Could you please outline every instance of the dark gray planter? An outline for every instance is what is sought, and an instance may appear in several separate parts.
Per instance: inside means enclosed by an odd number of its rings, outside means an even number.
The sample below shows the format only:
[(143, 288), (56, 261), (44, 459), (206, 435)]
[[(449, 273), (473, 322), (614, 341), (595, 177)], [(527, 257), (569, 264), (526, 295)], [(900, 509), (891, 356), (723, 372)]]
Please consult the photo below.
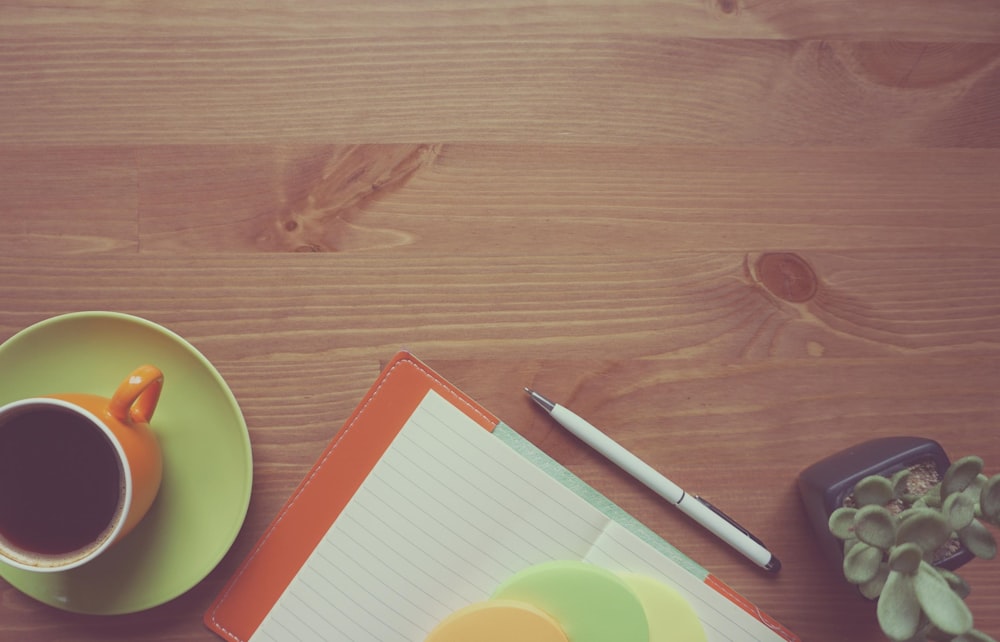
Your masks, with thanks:
[[(857, 482), (869, 475), (878, 474), (889, 476), (904, 468), (928, 460), (933, 462), (939, 474), (943, 475), (950, 464), (949, 458), (938, 442), (926, 438), (902, 436), (876, 439), (858, 444), (830, 456), (812, 465), (801, 472), (798, 479), (798, 487), (810, 522), (825, 554), (840, 568), (843, 561), (843, 542), (829, 533), (828, 522), (830, 514), (843, 504)], [(936, 566), (950, 570), (956, 569), (975, 557), (963, 547), (949, 557), (935, 562)]]

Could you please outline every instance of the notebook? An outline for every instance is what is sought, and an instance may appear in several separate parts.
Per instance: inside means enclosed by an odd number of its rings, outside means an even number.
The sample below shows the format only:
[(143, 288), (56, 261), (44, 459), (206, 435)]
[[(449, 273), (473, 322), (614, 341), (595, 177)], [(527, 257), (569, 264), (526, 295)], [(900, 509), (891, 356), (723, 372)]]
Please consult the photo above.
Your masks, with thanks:
[(583, 560), (614, 571), (638, 572), (659, 579), (681, 592), (698, 614), (710, 642), (799, 640), (796, 636), (548, 456), (409, 353), (397, 353), (208, 610), (203, 622), (224, 639), (237, 641), (340, 640), (355, 642), (419, 642), (442, 619), (462, 607), (486, 599), (505, 578), (528, 566), (555, 559)]

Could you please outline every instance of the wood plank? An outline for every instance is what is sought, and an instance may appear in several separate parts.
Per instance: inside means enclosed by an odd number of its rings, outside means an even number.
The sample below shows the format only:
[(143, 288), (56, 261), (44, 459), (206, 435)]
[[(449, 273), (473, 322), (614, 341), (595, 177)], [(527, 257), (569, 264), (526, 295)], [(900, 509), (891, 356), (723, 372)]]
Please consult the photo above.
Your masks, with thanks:
[(446, 40), (458, 35), (550, 36), (568, 33), (592, 36), (611, 34), (673, 36), (708, 38), (817, 39), (956, 42), (996, 42), (1000, 33), (1000, 14), (991, 0), (955, 0), (945, 3), (928, 0), (911, 0), (903, 11), (893, 0), (704, 0), (700, 2), (677, 1), (621, 0), (612, 4), (583, 0), (554, 3), (525, 0), (471, 0), (454, 7), (431, 0), (383, 0), (376, 4), (355, 0), (299, 0), (293, 3), (237, 2), (230, 0), (133, 5), (108, 2), (91, 3), (86, 11), (66, 11), (43, 0), (21, 0), (6, 3), (0, 13), (0, 39), (21, 37), (28, 28), (32, 34), (63, 38), (70, 36), (117, 36), (138, 32), (176, 38), (214, 36), (241, 37), (271, 34), (283, 36), (388, 37), (416, 33)]
[[(351, 251), (446, 252), (472, 242), (488, 247), (491, 238), (525, 251), (564, 254), (591, 252), (655, 253), (685, 248), (736, 251), (748, 248), (857, 249), (932, 247), (991, 248), (998, 233), (994, 204), (1000, 200), (1000, 155), (994, 150), (895, 150), (876, 153), (858, 150), (783, 150), (572, 146), (407, 145), (343, 146), (201, 146), (53, 148), (45, 151), (8, 150), (0, 182), (0, 210), (13, 224), (0, 229), (0, 249), (13, 254), (136, 251), (176, 253), (211, 252)], [(618, 242), (609, 246), (605, 242), (612, 229)]]
[(552, 35), (524, 38), (472, 33), (442, 41), (415, 35), (392, 38), (202, 38), (180, 41), (141, 34), (112, 38), (0, 39), (0, 79), (6, 94), (0, 105), (0, 142), (32, 144), (115, 144), (277, 142), (497, 142), (712, 145), (997, 147), (1000, 143), (1000, 45), (990, 43), (877, 45), (861, 42), (730, 40), (621, 35)]
[[(155, 256), (127, 264), (129, 279), (122, 279), (125, 264), (117, 257), (23, 259), (0, 257), (0, 301), (32, 301), (0, 313), (0, 330), (8, 334), (43, 318), (74, 309), (116, 309), (154, 319), (203, 344), (213, 357), (250, 362), (294, 355), (330, 360), (378, 357), (405, 346), (430, 357), (457, 358), (472, 351), (485, 357), (556, 357), (570, 353), (582, 358), (613, 354), (623, 359), (645, 357), (721, 360), (880, 356), (962, 356), (977, 360), (1000, 352), (1000, 327), (994, 321), (1000, 307), (1000, 250), (938, 250), (801, 253), (762, 270), (761, 256), (743, 253), (671, 252), (658, 255), (558, 256), (468, 254), (384, 257), (346, 254), (273, 255), (266, 262), (241, 256), (223, 257)], [(790, 278), (811, 280), (812, 288), (787, 290)]]
[(138, 150), (141, 236), (143, 252), (266, 252), (299, 251), (446, 253), (471, 244), (486, 252), (496, 242), (520, 252), (546, 254), (615, 253), (652, 255), (678, 249), (745, 251), (793, 248), (798, 251), (938, 247), (993, 248), (1000, 234), (995, 208), (1000, 199), (1000, 153), (995, 150), (907, 150), (873, 151), (854, 149), (791, 150), (744, 148), (578, 146), (574, 145), (402, 145), (164, 146)]

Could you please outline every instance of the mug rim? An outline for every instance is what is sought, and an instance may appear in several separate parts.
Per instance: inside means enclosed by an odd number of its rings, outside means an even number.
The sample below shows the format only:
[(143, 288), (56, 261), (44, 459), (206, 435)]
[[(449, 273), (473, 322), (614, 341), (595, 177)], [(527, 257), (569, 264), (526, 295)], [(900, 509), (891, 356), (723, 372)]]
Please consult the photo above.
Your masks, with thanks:
[[(117, 540), (131, 511), (133, 484), (130, 465), (123, 447), (111, 429), (96, 415), (87, 409), (65, 400), (53, 397), (38, 396), (16, 400), (0, 406), (0, 425), (5, 423), (7, 415), (19, 409), (47, 407), (57, 407), (82, 417), (101, 431), (113, 448), (123, 477), (122, 486), (124, 490), (121, 508), (113, 517), (114, 525), (110, 532), (102, 531), (103, 539), (96, 547), (87, 549), (83, 555), (73, 556), (74, 551), (52, 555), (33, 552), (11, 545), (0, 536), (0, 562), (25, 570), (39, 572), (57, 572), (69, 570), (85, 564), (100, 555)], [(41, 563), (34, 563), (29, 560), (36, 560)]]

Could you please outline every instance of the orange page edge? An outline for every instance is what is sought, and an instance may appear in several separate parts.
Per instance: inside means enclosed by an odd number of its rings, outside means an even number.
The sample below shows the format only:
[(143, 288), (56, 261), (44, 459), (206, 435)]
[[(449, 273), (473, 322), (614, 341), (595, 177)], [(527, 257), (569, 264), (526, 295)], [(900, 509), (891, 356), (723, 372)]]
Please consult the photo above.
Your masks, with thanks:
[(800, 638), (794, 633), (779, 622), (759, 609), (755, 604), (710, 573), (703, 581), (721, 595), (749, 614), (785, 640), (789, 642), (800, 642)]

